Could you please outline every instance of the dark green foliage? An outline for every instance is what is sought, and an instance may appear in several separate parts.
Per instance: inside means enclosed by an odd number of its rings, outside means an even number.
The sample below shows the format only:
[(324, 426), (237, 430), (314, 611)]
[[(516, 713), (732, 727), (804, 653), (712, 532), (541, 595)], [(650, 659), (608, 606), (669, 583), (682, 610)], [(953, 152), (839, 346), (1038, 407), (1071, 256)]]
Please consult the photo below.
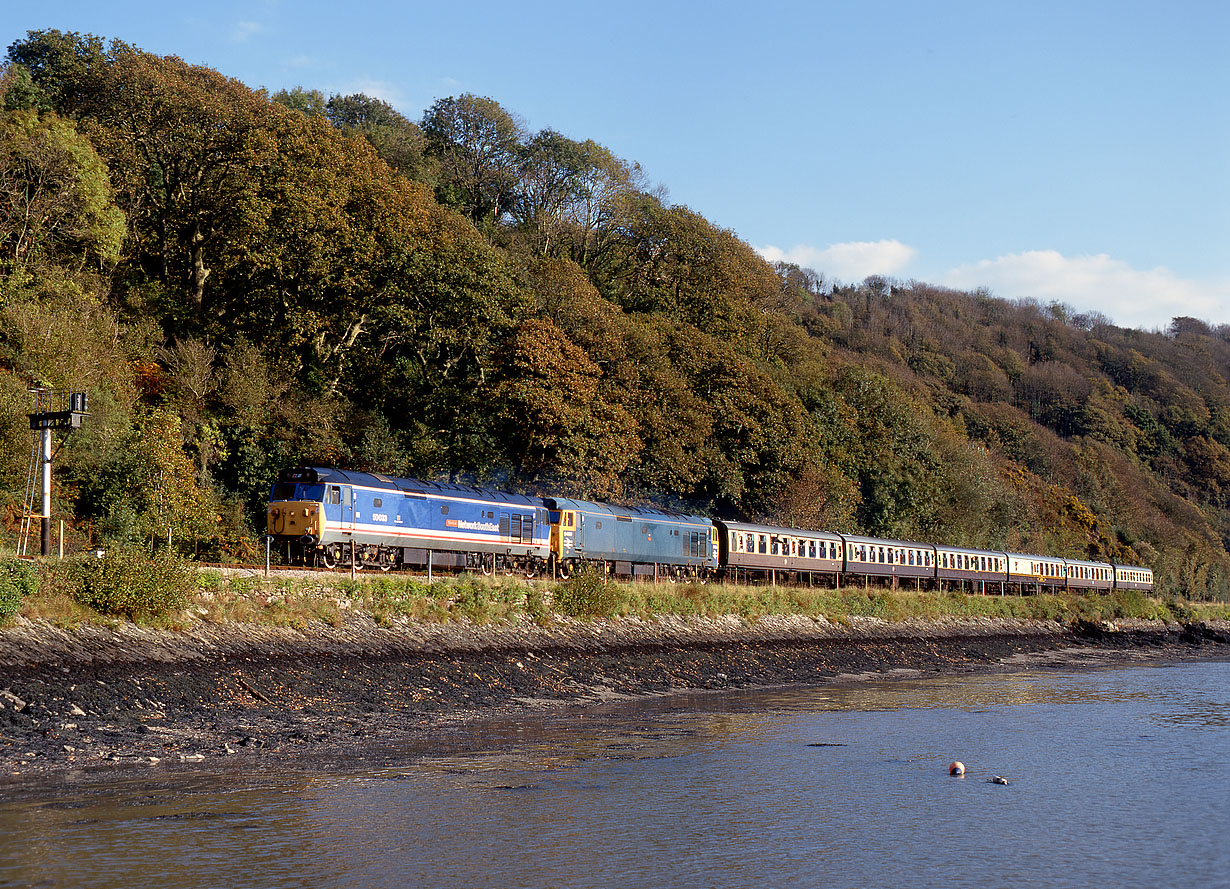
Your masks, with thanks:
[(33, 594), (38, 590), (40, 574), (38, 565), (32, 561), (16, 559), (0, 559), (0, 622), (19, 612), (25, 598)]
[(78, 588), (72, 593), (75, 600), (103, 614), (137, 621), (148, 620), (168, 615), (183, 607), (195, 586), (195, 569), (172, 556), (164, 555), (152, 557), (139, 550), (127, 548), (113, 548), (102, 559), (89, 555), (80, 558), (77, 567)]

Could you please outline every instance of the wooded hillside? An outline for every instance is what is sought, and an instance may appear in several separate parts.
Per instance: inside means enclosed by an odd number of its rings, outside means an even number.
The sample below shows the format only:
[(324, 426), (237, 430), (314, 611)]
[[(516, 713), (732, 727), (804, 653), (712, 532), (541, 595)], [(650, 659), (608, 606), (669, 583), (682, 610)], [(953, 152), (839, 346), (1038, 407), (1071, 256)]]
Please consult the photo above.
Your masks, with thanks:
[(87, 35), (44, 31), (12, 44), (0, 80), (0, 487), (14, 528), (30, 452), (28, 385), (90, 390), (92, 417), (57, 456), (56, 497), (78, 540), (118, 542), (164, 537), (169, 524), (184, 551), (222, 557), (252, 552), (270, 483), (283, 468), (303, 463), (480, 482), (513, 489), (675, 506), (722, 517), (1150, 565), (1164, 590), (1194, 597), (1230, 598), (1230, 328), (1178, 317), (1164, 333), (1126, 330), (1072, 309), (877, 278), (846, 286), (796, 266), (768, 264), (735, 235), (649, 188), (639, 167), (601, 145), (548, 130), (534, 133), (494, 99), (465, 95), (438, 100), (415, 123), (372, 96), (327, 96), (306, 87), (270, 96), (215, 71)]

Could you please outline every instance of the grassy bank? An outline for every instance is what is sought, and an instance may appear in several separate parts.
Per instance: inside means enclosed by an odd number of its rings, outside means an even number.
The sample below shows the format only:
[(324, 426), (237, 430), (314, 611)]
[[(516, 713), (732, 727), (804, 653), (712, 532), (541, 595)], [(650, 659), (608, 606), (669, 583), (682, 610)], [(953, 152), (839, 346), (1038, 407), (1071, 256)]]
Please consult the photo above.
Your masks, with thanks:
[(628, 616), (647, 618), (663, 615), (716, 617), (733, 615), (751, 621), (766, 615), (803, 615), (848, 625), (852, 618), (869, 617), (891, 622), (979, 617), (1068, 622), (1135, 619), (1168, 622), (1230, 619), (1230, 605), (1155, 598), (1131, 591), (1099, 595), (995, 596), (853, 588), (840, 590), (766, 585), (614, 583), (595, 573), (580, 573), (565, 583), (465, 576), (440, 578), (430, 585), (420, 579), (395, 575), (256, 576), (202, 569), (141, 558), (123, 558), (103, 564), (88, 561), (0, 563), (0, 626), (19, 615), (58, 626), (129, 621), (172, 629), (198, 620), (304, 627), (319, 623), (340, 625), (348, 612), (366, 613), (384, 625), (398, 620), (483, 623), (529, 620), (545, 626), (561, 615), (585, 620)]

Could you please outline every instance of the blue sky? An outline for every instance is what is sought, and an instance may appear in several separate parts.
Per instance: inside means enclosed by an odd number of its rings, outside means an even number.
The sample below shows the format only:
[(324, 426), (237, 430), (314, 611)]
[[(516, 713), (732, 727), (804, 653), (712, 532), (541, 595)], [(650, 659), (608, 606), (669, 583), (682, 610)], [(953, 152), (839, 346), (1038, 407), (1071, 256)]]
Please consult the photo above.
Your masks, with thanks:
[(628, 0), (604, 4), (470, 0), (464, 4), (263, 0), (190, 4), (54, 1), (7, 9), (0, 37), (6, 46), (33, 28), (88, 32), (212, 67), (270, 92), (299, 85), (332, 93), (363, 92), (383, 98), (415, 121), (436, 98), (468, 92), (495, 98), (534, 131), (547, 128), (602, 143), (619, 156), (641, 164), (651, 182), (772, 258), (786, 258), (847, 283), (874, 274), (1069, 304), (1081, 311), (1098, 310), (1125, 326), (1163, 329), (1178, 314), (1230, 324), (1230, 5), (1221, 0), (1149, 2), (898, 2), (894, 0), (735, 3)]

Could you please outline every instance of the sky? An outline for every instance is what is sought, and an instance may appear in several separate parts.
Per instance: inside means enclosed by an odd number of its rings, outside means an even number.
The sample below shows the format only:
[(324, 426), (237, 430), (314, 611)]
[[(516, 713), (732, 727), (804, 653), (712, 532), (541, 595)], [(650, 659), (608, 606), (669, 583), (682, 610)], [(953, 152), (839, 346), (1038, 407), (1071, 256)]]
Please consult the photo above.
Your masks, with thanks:
[(1080, 312), (1100, 312), (1122, 326), (1164, 330), (1177, 315), (1230, 324), (1230, 4), (1224, 0), (971, 2), (884, 0), (737, 3), (634, 0), (612, 3), (467, 0), (463, 3), (255, 0), (173, 4), (143, 0), (46, 0), (42, 5), (9, 3), (0, 21), (4, 47), (38, 29), (85, 32), (206, 66), (269, 92), (301, 86), (331, 94), (364, 93), (384, 99), (415, 122), (436, 99), (468, 93), (490, 97), (521, 118), (530, 132), (551, 128), (575, 139), (592, 139), (642, 167), (650, 183), (773, 259), (790, 261), (847, 284), (873, 275), (1065, 304)]

